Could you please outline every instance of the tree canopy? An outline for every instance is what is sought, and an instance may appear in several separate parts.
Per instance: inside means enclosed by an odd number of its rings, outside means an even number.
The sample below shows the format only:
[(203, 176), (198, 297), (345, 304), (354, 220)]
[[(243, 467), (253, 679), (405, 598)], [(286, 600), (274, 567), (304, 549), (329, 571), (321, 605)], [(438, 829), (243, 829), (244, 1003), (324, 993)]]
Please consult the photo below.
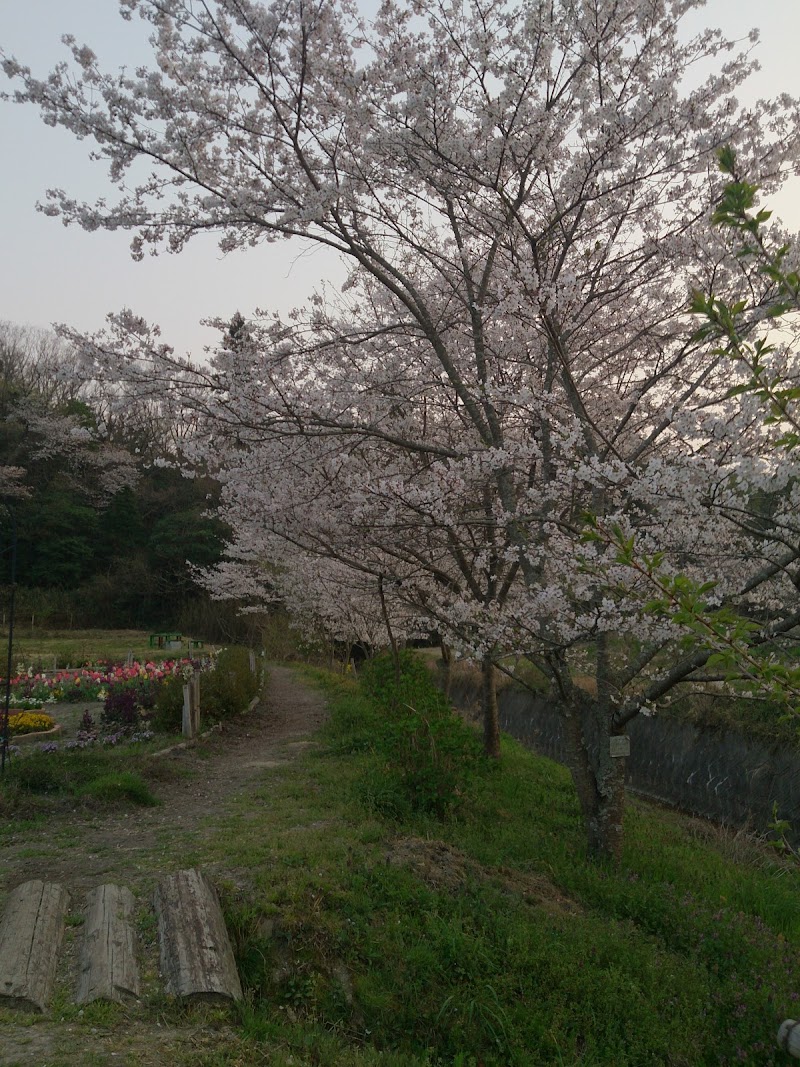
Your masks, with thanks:
[[(120, 413), (114, 409), (122, 400), (112, 387), (103, 391), (75, 375), (75, 350), (52, 333), (0, 322), (0, 494), (15, 510), (18, 579), (25, 591), (18, 602), (51, 625), (78, 622), (117, 626), (176, 625), (181, 611), (204, 597), (191, 578), (191, 566), (209, 566), (219, 560), (228, 529), (212, 514), (218, 499), (218, 487), (204, 475), (188, 481), (177, 469), (177, 442), (187, 427), (179, 428), (163, 405), (126, 403)], [(3, 536), (3, 553), (11, 547)]]

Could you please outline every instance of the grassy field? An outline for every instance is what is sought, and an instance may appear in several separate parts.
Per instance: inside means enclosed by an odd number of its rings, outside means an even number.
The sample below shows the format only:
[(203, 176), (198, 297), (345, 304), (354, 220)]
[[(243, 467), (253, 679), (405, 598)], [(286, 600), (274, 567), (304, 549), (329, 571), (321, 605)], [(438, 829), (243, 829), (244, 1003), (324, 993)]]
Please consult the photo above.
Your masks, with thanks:
[[(150, 632), (131, 630), (73, 630), (67, 631), (27, 630), (23, 627), (15, 630), (13, 646), (13, 661), (15, 666), (20, 663), (39, 669), (49, 670), (68, 667), (79, 667), (89, 662), (106, 661), (123, 662), (131, 651), (136, 660), (146, 659), (155, 661), (187, 654), (187, 640), (184, 634), (183, 651), (153, 648), (149, 644)], [(7, 649), (8, 630), (0, 633), (0, 649)], [(1, 661), (5, 662), (4, 652)]]
[(241, 812), (208, 838), (208, 857), (238, 872), (225, 901), (249, 998), (242, 1017), (243, 1048), (230, 1062), (245, 1065), (250, 1041), (270, 1048), (269, 1064), (394, 1065), (409, 1067), (528, 1067), (557, 1064), (627, 1067), (790, 1063), (773, 1045), (779, 1023), (797, 1014), (800, 985), (800, 873), (753, 841), (637, 803), (630, 808), (625, 860), (619, 872), (588, 863), (573, 789), (565, 770), (506, 741), (501, 767), (477, 769), (456, 815), (445, 821), (404, 810), (380, 735), (386, 719), (346, 681), (326, 681), (334, 714), (319, 755), (272, 778), (269, 791), (242, 802)]
[[(347, 677), (307, 673), (328, 694), (331, 720), (307, 754), (272, 768), (255, 789), (240, 795), (224, 813), (209, 812), (204, 831), (175, 862), (227, 872), (218, 881), (247, 997), (234, 1016), (184, 1013), (161, 1002), (140, 1008), (142, 1025), (189, 1024), (205, 1033), (209, 1044), (174, 1062), (182, 1067), (479, 1067), (703, 1067), (787, 1065), (793, 1062), (774, 1046), (780, 1021), (800, 1013), (800, 871), (759, 842), (637, 802), (629, 805), (625, 856), (619, 871), (588, 862), (574, 790), (565, 769), (505, 739), (500, 765), (484, 764), (463, 726), (446, 723), (433, 702), (414, 718), (397, 716)], [(105, 1006), (102, 1025), (109, 1030), (126, 1022), (128, 1008)]]

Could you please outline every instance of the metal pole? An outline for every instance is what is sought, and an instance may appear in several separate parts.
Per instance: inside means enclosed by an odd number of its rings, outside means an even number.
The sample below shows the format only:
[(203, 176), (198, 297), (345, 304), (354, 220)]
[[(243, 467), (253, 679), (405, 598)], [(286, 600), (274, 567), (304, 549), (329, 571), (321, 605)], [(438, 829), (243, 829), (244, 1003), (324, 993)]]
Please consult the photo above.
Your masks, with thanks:
[(9, 713), (10, 705), (15, 605), (17, 538), (16, 518), (14, 509), (8, 502), (2, 502), (11, 520), (11, 555), (10, 568), (11, 578), (9, 604), (9, 626), (5, 688), (5, 694), (2, 723), (2, 728), (0, 732), (0, 774), (4, 774), (9, 752)]

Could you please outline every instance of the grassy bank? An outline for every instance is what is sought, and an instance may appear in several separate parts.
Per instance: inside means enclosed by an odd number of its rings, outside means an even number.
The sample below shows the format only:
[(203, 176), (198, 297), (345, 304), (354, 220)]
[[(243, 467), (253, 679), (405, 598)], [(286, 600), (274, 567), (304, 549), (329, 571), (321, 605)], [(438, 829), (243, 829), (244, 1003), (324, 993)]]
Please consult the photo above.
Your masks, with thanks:
[[(158, 853), (136, 852), (137, 869), (153, 871), (200, 865), (219, 886), (246, 993), (245, 1004), (229, 1011), (205, 1004), (183, 1008), (160, 994), (147, 994), (139, 1006), (98, 1005), (79, 1011), (66, 995), (53, 1012), (74, 1029), (73, 1045), (90, 1042), (98, 1025), (111, 1048), (118, 1032), (120, 1063), (131, 1030), (153, 1042), (164, 1027), (177, 1036), (167, 1061), (179, 1067), (572, 1067), (689, 1067), (791, 1064), (773, 1045), (780, 1021), (800, 1014), (800, 873), (762, 845), (636, 802), (629, 808), (625, 860), (618, 872), (588, 863), (574, 791), (564, 769), (505, 740), (500, 766), (484, 762), (471, 735), (416, 675), (398, 695), (380, 674), (364, 692), (350, 677), (308, 674), (328, 694), (330, 721), (313, 743), (288, 741), (286, 754), (265, 761), (256, 785), (233, 794), (223, 808), (211, 808), (193, 835), (156, 838)], [(63, 834), (84, 807), (118, 809), (122, 784), (86, 797), (85, 783), (73, 778), (47, 808), (15, 809), (16, 837), (24, 834), (23, 817), (47, 817), (48, 834)], [(155, 959), (152, 910), (142, 897), (139, 915), (141, 942)], [(126, 766), (159, 792), (145, 751)], [(123, 1060), (139, 1067), (161, 1063), (155, 1043)], [(95, 766), (93, 781), (124, 767)], [(125, 794), (124, 803), (148, 801)]]
[(36, 742), (29, 742), (30, 750), (12, 758), (0, 782), (0, 818), (3, 824), (0, 834), (14, 832), (19, 819), (37, 818), (55, 820), (74, 811), (77, 804), (85, 809), (101, 812), (112, 806), (152, 806), (159, 803), (153, 789), (170, 769), (149, 758), (152, 752), (163, 746), (162, 740), (86, 750), (78, 749), (55, 752), (42, 751)]
[(791, 1063), (772, 1046), (779, 1022), (797, 1014), (800, 985), (800, 876), (764, 849), (700, 823), (637, 804), (630, 809), (625, 861), (618, 872), (587, 863), (578, 809), (566, 771), (506, 741), (501, 767), (474, 766), (468, 796), (459, 796), (457, 810), (444, 820), (398, 802), (398, 761), (386, 753), (387, 716), (346, 681), (325, 678), (333, 716), (318, 753), (272, 777), (268, 790), (242, 803), (241, 811), (210, 839), (206, 857), (236, 872), (224, 898), (249, 999), (242, 1015), (244, 1045), (225, 1062), (246, 1064), (256, 1042), (270, 1064), (402, 1064), (408, 1067), (530, 1067), (554, 1064), (697, 1067), (703, 1065)]

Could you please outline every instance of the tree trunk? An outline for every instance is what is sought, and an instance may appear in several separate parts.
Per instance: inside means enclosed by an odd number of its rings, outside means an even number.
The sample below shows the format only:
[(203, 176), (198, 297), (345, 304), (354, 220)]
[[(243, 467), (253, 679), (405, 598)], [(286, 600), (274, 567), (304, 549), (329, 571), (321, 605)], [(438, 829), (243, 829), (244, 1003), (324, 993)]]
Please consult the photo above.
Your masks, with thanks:
[(383, 618), (390, 644), (392, 659), (394, 667), (395, 686), (399, 689), (401, 682), (401, 666), (398, 645), (393, 632), (387, 607), (385, 598), (382, 575), (378, 577), (378, 589)]
[[(625, 757), (611, 755), (611, 742), (610, 715), (604, 715), (596, 701), (577, 697), (562, 706), (568, 767), (575, 785), (587, 835), (587, 848), (590, 858), (616, 866), (620, 863), (622, 853), (625, 798)], [(591, 740), (587, 739), (585, 726), (590, 723), (597, 728)]]
[(606, 756), (606, 766), (596, 775), (596, 800), (593, 812), (587, 820), (588, 853), (592, 858), (618, 866), (622, 856), (624, 812), (625, 806), (625, 757), (612, 757)]
[(484, 748), (487, 756), (497, 759), (500, 755), (500, 741), (499, 718), (497, 699), (495, 667), (491, 658), (487, 656), (482, 659), (481, 670), (482, 677), (481, 684), (481, 705), (484, 727)]
[(449, 700), (452, 686), (452, 673), (453, 660), (452, 651), (443, 639), (440, 644), (443, 666), (444, 664), (444, 694), (446, 699)]

